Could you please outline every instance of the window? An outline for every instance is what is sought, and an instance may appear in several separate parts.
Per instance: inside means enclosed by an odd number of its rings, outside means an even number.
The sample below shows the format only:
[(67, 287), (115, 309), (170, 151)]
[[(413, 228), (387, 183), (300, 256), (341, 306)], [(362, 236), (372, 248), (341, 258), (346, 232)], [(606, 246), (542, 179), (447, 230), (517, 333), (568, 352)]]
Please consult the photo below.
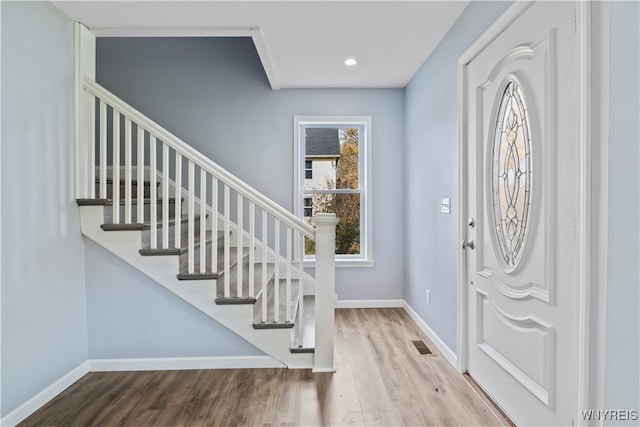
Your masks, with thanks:
[(304, 200), (304, 215), (305, 219), (307, 218), (311, 218), (313, 215), (313, 198), (311, 197), (305, 197)]
[(305, 160), (305, 179), (313, 179), (313, 160)]
[[(307, 117), (298, 116), (294, 118), (295, 124), (295, 182), (296, 212), (303, 219), (313, 225), (313, 215), (317, 213), (335, 213), (340, 220), (336, 228), (336, 261), (339, 266), (373, 266), (371, 246), (370, 159), (370, 137), (371, 121), (370, 117)], [(315, 242), (305, 241), (305, 262), (314, 263)]]
[(532, 163), (531, 154), (531, 134), (529, 128), (529, 119), (522, 89), (516, 81), (510, 81), (501, 97), (494, 135), (493, 151), (492, 180), (493, 213), (496, 236), (500, 251), (508, 269), (515, 269), (524, 252), (529, 225)]

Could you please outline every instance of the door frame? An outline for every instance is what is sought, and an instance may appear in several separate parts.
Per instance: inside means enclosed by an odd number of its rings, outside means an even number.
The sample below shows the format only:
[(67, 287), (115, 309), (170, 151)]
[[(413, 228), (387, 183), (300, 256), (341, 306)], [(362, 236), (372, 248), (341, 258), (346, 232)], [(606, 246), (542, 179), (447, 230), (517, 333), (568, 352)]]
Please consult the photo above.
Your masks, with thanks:
[[(578, 354), (576, 378), (574, 388), (577, 398), (572, 412), (577, 416), (575, 420), (579, 425), (585, 423), (577, 415), (581, 409), (589, 408), (590, 372), (589, 352), (590, 348), (590, 338), (591, 242), (592, 223), (591, 214), (591, 199), (592, 191), (591, 176), (592, 152), (591, 129), (591, 3), (577, 0), (576, 5), (576, 30), (579, 72), (578, 81), (578, 185), (579, 189), (576, 224), (576, 240), (578, 251), (577, 263), (578, 283), (576, 309), (576, 339), (574, 344)], [(492, 42), (508, 27), (536, 2), (534, 1), (517, 1), (458, 59), (457, 69), (458, 153), (458, 191), (458, 241), (462, 242), (466, 238), (468, 213), (467, 198), (467, 152), (466, 148), (467, 110), (467, 66)], [(457, 369), (462, 373), (467, 371), (468, 365), (467, 329), (468, 293), (464, 251), (459, 249), (457, 258), (458, 270), (457, 335)]]

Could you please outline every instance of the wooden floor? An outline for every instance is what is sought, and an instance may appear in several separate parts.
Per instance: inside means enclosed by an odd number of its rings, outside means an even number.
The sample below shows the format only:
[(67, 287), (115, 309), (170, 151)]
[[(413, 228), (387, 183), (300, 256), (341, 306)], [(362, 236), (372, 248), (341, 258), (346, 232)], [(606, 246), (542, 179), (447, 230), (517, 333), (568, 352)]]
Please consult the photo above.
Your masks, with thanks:
[[(336, 358), (337, 372), (333, 374), (314, 374), (307, 370), (267, 369), (89, 373), (23, 422), (20, 426), (189, 426), (327, 425), (416, 426), (439, 425), (502, 425), (500, 421), (464, 379), (440, 354), (402, 309), (338, 309), (336, 313)], [(411, 340), (424, 340), (434, 354), (420, 355)]]

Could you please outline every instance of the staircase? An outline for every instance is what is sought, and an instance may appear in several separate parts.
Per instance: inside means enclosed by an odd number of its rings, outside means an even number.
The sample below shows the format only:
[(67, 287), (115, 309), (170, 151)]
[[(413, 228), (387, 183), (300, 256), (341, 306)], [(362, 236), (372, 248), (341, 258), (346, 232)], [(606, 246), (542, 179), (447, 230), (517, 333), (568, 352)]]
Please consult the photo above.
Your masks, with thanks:
[[(81, 122), (76, 161), (76, 186), (77, 202), (80, 207), (82, 233), (204, 313), (242, 337), (286, 367), (333, 371), (333, 318), (335, 279), (334, 262), (335, 214), (317, 215), (315, 229), (252, 188), (91, 80), (85, 77), (79, 105)], [(316, 241), (316, 278), (307, 274), (303, 268), (305, 238)]]

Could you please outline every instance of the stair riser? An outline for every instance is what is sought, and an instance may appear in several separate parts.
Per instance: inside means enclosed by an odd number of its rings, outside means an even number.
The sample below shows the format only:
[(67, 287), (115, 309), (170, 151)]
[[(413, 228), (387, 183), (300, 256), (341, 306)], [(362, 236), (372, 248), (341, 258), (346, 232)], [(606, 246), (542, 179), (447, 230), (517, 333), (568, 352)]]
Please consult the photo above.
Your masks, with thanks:
[[(147, 201), (144, 206), (144, 221), (139, 221), (137, 217), (138, 213), (138, 209), (137, 204), (131, 204), (131, 223), (149, 222), (151, 218), (151, 205)], [(104, 215), (106, 224), (113, 224), (113, 211), (114, 209), (112, 205), (104, 206)], [(156, 210), (157, 210), (156, 217), (158, 220), (162, 220), (163, 210), (163, 204), (162, 200), (158, 200)], [(169, 206), (169, 218), (171, 219), (175, 218), (175, 200), (170, 200), (168, 204)], [(125, 223), (125, 207), (121, 204), (119, 207), (119, 223)]]
[[(224, 280), (226, 273), (221, 274), (216, 284), (217, 288), (217, 293), (216, 304), (236, 304), (255, 303), (255, 299), (260, 295), (262, 287), (262, 264), (257, 262), (254, 266), (254, 273), (253, 277), (249, 277), (249, 257), (246, 255), (242, 268), (242, 294), (238, 295), (237, 291), (238, 275), (238, 270), (237, 266), (231, 267), (231, 271), (229, 276), (230, 284), (230, 294), (225, 298), (224, 287)], [(266, 265), (267, 271), (266, 277), (272, 277), (274, 268), (273, 264)], [(251, 281), (254, 286), (254, 292), (252, 296), (249, 289)]]
[[(217, 242), (217, 268), (212, 272), (211, 265), (212, 260), (211, 257), (211, 242), (208, 242), (206, 246), (205, 260), (206, 272), (209, 273), (220, 273), (224, 271), (224, 240), (220, 237)], [(180, 254), (180, 273), (187, 273), (188, 269), (188, 253)], [(200, 245), (194, 249), (194, 264), (196, 273), (200, 271)], [(235, 264), (237, 259), (237, 251), (235, 247), (232, 247), (230, 251), (230, 266)], [(248, 266), (247, 248), (244, 248), (244, 257), (243, 262)]]
[[(144, 198), (151, 198), (151, 187), (150, 182), (145, 182), (143, 188), (144, 194)], [(113, 199), (113, 184), (108, 181), (106, 187), (106, 198)], [(138, 186), (136, 181), (132, 181), (131, 186), (131, 194), (132, 198), (137, 196)], [(121, 199), (125, 199), (125, 191), (126, 187), (122, 181), (119, 189), (120, 193), (119, 195)], [(100, 186), (99, 182), (96, 182), (95, 189), (96, 193), (96, 197), (100, 197)], [(158, 188), (159, 183), (155, 184)], [(157, 196), (160, 193), (156, 192)]]
[[(267, 308), (267, 321), (262, 323), (262, 299), (265, 298), (265, 292), (261, 293), (254, 307), (254, 328), (258, 329), (279, 328), (289, 328), (293, 327), (293, 322), (286, 322), (286, 280), (281, 277), (279, 281), (279, 315), (278, 322), (274, 322), (274, 288), (275, 279), (273, 276), (266, 286)], [(291, 309), (292, 321), (297, 314), (298, 302), (298, 298), (300, 294), (299, 280), (293, 279), (291, 282), (291, 298), (289, 301)]]
[[(148, 229), (142, 231), (142, 248), (147, 249), (151, 247), (151, 234), (154, 230)], [(181, 246), (186, 246), (186, 239), (188, 235), (188, 222), (185, 221), (179, 224), (181, 235)], [(175, 223), (168, 226), (168, 232), (169, 236), (168, 243), (168, 248), (175, 248)], [(157, 242), (157, 247), (159, 248), (163, 247), (163, 229), (159, 227), (155, 230)], [(194, 221), (194, 231), (195, 235), (198, 235), (200, 231), (200, 221), (198, 217)]]

